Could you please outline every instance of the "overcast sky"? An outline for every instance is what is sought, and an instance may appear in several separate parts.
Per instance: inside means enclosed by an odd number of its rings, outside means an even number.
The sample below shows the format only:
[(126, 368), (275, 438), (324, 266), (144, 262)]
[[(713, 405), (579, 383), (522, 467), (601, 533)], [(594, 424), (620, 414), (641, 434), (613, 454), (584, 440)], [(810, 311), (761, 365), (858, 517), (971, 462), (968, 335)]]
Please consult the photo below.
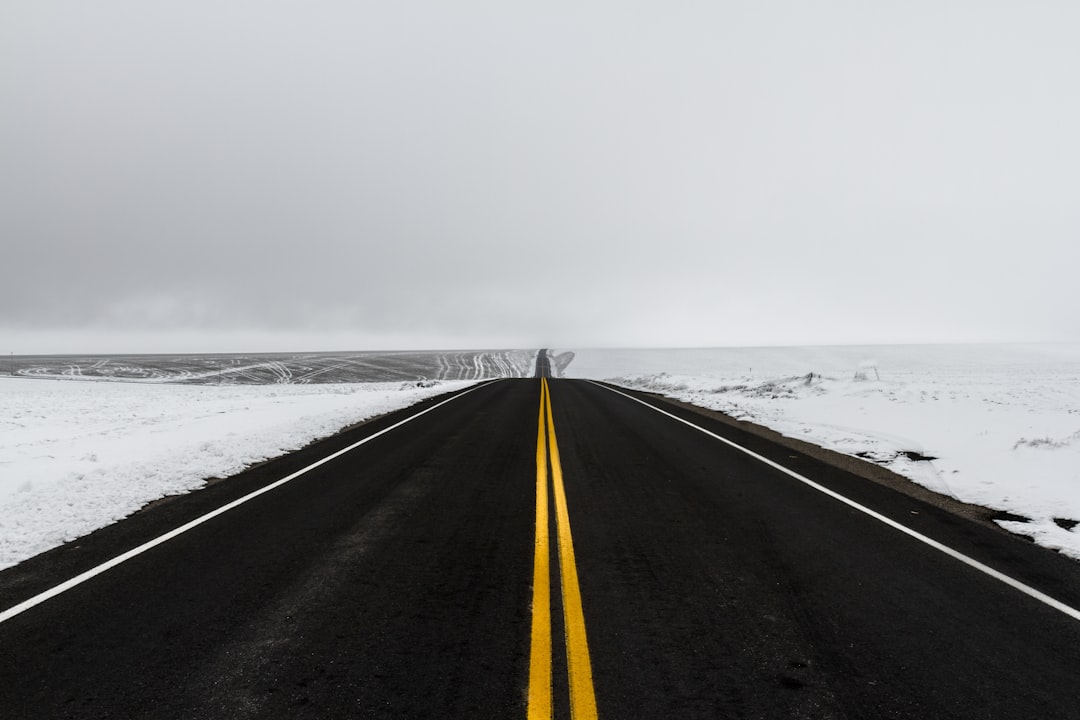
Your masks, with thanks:
[(36, 0), (0, 5), (0, 346), (13, 352), (210, 351), (484, 347), (687, 346), (1080, 339), (1080, 3), (1039, 1), (663, 2), (468, 2)]

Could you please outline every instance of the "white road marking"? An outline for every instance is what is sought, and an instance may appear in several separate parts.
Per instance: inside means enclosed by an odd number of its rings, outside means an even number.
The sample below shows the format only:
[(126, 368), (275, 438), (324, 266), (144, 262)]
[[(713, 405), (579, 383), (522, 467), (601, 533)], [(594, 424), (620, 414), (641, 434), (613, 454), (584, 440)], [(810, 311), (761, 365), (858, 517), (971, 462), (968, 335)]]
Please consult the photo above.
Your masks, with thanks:
[(455, 395), (327, 456), (287, 476), (201, 516), (173, 530), (134, 548), (0, 613), (0, 623), (5, 622), (30, 609), (79, 585), (127, 561), (255, 498), (279, 487), (379, 437), (448, 403), (489, 384), (483, 383)]
[(693, 423), (661, 409), (628, 394), (602, 384), (589, 380), (592, 384), (632, 400), (726, 444), (816, 490), (851, 507), (975, 569), (1080, 622), (1080, 610), (1065, 604), (1026, 584), (988, 566), (942, 543), (932, 539), (848, 498), (730, 440), (709, 431)]

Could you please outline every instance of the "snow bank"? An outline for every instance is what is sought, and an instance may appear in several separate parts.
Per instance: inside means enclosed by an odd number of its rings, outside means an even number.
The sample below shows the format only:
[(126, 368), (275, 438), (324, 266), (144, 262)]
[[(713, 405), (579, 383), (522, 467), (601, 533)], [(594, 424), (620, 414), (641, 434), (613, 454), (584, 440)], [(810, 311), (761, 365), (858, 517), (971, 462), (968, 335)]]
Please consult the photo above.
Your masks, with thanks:
[(991, 345), (987, 346), (914, 346), (818, 348), (750, 348), (707, 350), (626, 350), (578, 351), (565, 375), (607, 380), (626, 387), (655, 392), (767, 426), (787, 435), (876, 462), (939, 493), (1030, 519), (1026, 521), (999, 521), (1008, 530), (1032, 537), (1038, 543), (1080, 560), (1080, 409), (1080, 345)]
[(414, 404), (422, 399), (464, 387), (472, 382), (380, 383), (309, 385), (157, 385), (0, 378), (0, 570), (120, 519), (156, 499), (202, 487), (207, 478), (226, 477), (260, 461), (281, 455), (367, 418)]

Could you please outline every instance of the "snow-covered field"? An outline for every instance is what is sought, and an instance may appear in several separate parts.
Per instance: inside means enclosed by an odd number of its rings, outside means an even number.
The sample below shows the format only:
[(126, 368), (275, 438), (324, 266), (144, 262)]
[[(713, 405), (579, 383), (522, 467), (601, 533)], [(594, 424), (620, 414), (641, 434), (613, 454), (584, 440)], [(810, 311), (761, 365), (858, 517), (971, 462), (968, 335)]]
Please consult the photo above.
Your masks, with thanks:
[(204, 385), (154, 384), (123, 382), (87, 382), (0, 377), (0, 570), (115, 521), (164, 496), (189, 491), (202, 486), (208, 478), (225, 477), (259, 461), (278, 456), (372, 416), (405, 407), (427, 397), (468, 386), (472, 381), (387, 382), (346, 384)]
[(781, 433), (848, 454), (868, 458), (941, 494), (1030, 519), (998, 522), (1008, 530), (1028, 536), (1040, 544), (1080, 560), (1080, 378), (1080, 345), (972, 345), (964, 346), (917, 346), (746, 348), (695, 350), (576, 350), (565, 376), (609, 380), (622, 386), (656, 392), (773, 428)]
[(475, 380), (491, 377), (529, 377), (534, 373), (536, 352), (524, 350), (463, 351), (345, 352), (193, 355), (15, 356), (4, 369), (17, 376), (54, 379), (99, 380), (156, 383), (231, 384), (307, 384), (425, 380)]

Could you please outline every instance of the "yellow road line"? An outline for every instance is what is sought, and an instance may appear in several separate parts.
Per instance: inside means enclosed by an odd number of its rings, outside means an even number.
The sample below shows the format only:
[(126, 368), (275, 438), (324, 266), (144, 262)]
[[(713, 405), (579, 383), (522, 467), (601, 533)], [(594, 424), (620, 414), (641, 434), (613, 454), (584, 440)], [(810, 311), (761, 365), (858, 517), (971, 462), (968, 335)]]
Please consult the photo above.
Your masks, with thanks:
[(549, 390), (545, 378), (542, 383), (547, 391), (547, 426), (556, 511), (556, 516), (567, 651), (571, 713), (572, 720), (595, 720), (597, 716), (595, 697), (585, 625), (559, 452), (555, 431)]
[(538, 428), (536, 460), (536, 531), (534, 553), (534, 567), (528, 705), (528, 720), (549, 720), (552, 716), (552, 643), (551, 636), (548, 497), (547, 488), (547, 453), (545, 429), (546, 386), (542, 384)]
[(536, 538), (534, 552), (533, 606), (528, 701), (528, 720), (549, 720), (552, 716), (552, 652), (550, 602), (550, 551), (548, 505), (548, 458), (550, 452), (550, 470), (554, 492), (561, 586), (563, 603), (571, 714), (572, 720), (596, 720), (597, 713), (585, 624), (560, 458), (555, 431), (548, 382), (542, 379), (537, 440)]

